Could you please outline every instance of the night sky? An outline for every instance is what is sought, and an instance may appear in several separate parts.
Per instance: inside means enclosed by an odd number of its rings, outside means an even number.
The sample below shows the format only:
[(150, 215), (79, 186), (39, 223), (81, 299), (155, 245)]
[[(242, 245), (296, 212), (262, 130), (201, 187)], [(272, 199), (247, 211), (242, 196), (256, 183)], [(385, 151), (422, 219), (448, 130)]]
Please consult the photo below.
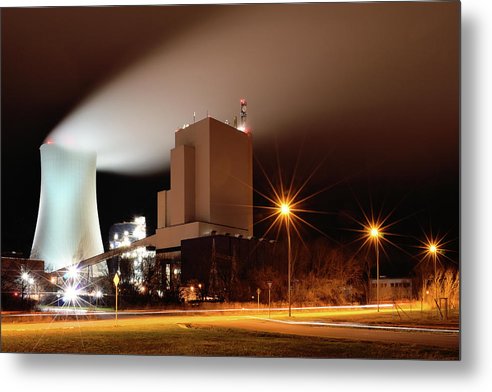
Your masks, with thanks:
[[(149, 235), (156, 229), (156, 193), (169, 187), (168, 159), (176, 128), (191, 122), (194, 110), (199, 120), (207, 113), (223, 121), (239, 113), (239, 98), (247, 98), (255, 155), (254, 187), (271, 195), (260, 165), (274, 184), (279, 185), (279, 167), (284, 184), (292, 181), (297, 188), (318, 168), (300, 196), (306, 196), (329, 187), (303, 204), (304, 208), (324, 213), (302, 215), (338, 243), (351, 243), (356, 237), (354, 219), (362, 220), (362, 210), (393, 214), (388, 221), (399, 221), (391, 230), (404, 251), (389, 252), (394, 264), (410, 264), (419, 238), (424, 240), (424, 233), (446, 234), (448, 257), (458, 261), (459, 209), (459, 38), (460, 4), (454, 1), (431, 3), (397, 3), (216, 6), (158, 6), (83, 8), (2, 9), (1, 193), (2, 252), (14, 250), (29, 254), (36, 223), (40, 186), (39, 146), (47, 139), (98, 151), (97, 193), (101, 231), (106, 248), (110, 225), (143, 213), (147, 218)], [(306, 238), (313, 238), (319, 233), (305, 227)], [(254, 234), (261, 237), (266, 227), (258, 224)], [(267, 204), (258, 194), (254, 204)], [(256, 210), (257, 221), (262, 217), (262, 210)]]

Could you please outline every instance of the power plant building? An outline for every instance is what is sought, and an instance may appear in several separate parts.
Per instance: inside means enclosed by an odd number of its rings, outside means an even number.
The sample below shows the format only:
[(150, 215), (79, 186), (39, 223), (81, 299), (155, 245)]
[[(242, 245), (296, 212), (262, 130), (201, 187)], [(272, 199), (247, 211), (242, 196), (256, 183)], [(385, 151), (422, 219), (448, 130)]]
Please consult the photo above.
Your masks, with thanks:
[[(255, 247), (251, 245), (250, 253), (243, 251), (240, 256), (237, 250), (241, 243), (250, 241), (253, 236), (253, 203), (252, 142), (250, 134), (210, 117), (178, 130), (175, 134), (175, 148), (171, 150), (171, 189), (158, 192), (158, 223), (155, 235), (151, 242), (156, 248), (156, 262), (164, 267), (163, 285), (172, 290), (179, 285), (185, 285), (192, 281), (200, 281), (208, 294), (222, 294), (229, 289), (251, 258)], [(215, 252), (216, 246), (228, 252)], [(231, 243), (228, 238), (236, 240)], [(226, 243), (231, 245), (223, 248)]]
[(41, 148), (41, 161), (42, 175), (39, 214), (31, 257), (44, 260), (50, 270), (62, 270), (75, 264), (82, 268), (89, 267), (88, 276), (99, 276), (109, 272), (110, 276), (120, 271), (123, 280), (145, 290), (146, 279), (142, 269), (142, 259), (152, 268), (152, 288), (148, 287), (148, 294), (162, 296), (165, 292), (176, 293), (182, 286), (200, 280), (204, 292), (219, 298), (239, 298), (249, 290), (230, 290), (236, 283), (247, 275), (249, 267), (271, 258), (268, 242), (253, 238), (253, 171), (251, 134), (244, 130), (245, 118), (238, 129), (209, 116), (191, 125), (187, 125), (175, 132), (175, 146), (171, 151), (171, 175), (170, 188), (157, 193), (157, 227), (154, 235), (146, 236), (145, 222), (139, 220), (114, 225), (111, 229), (108, 251), (104, 253), (98, 219), (96, 195), (96, 154), (69, 150), (54, 144), (44, 144)]
[(253, 235), (253, 222), (252, 143), (250, 135), (213, 118), (208, 117), (196, 123), (179, 130), (175, 134), (175, 147), (171, 152), (171, 190), (158, 192), (158, 225), (155, 236), (155, 245), (158, 250), (179, 247), (182, 240), (207, 235), (213, 232), (235, 234), (247, 237)]

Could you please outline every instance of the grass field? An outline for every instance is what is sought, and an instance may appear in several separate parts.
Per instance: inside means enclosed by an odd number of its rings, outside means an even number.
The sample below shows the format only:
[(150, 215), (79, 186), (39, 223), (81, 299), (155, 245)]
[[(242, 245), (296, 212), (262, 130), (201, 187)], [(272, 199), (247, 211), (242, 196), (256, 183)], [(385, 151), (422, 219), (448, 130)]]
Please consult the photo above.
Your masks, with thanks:
[(238, 329), (199, 325), (202, 322), (211, 323), (215, 320), (238, 319), (238, 316), (191, 316), (181, 317), (150, 317), (120, 320), (116, 326), (114, 320), (69, 322), (6, 324), (2, 325), (2, 352), (70, 353), (107, 354), (168, 355), (212, 356), (302, 357), (321, 358), (435, 359), (454, 360), (458, 358), (458, 349), (441, 349), (405, 344), (393, 344), (357, 341), (347, 341), (316, 337), (249, 331)]

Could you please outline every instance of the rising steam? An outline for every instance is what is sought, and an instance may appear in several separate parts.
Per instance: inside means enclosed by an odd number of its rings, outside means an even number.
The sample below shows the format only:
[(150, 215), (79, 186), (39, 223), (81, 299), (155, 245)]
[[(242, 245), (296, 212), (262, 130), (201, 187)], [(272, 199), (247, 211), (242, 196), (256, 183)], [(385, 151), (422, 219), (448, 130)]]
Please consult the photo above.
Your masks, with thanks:
[[(413, 166), (415, 153), (423, 154), (419, 138), (429, 139), (429, 129), (437, 140), (448, 131), (444, 126), (434, 127), (435, 119), (446, 118), (449, 108), (444, 100), (436, 98), (436, 91), (446, 91), (447, 80), (442, 71), (447, 69), (445, 47), (439, 43), (447, 38), (431, 20), (439, 10), (437, 6), (429, 13), (427, 7), (412, 7), (408, 5), (342, 4), (290, 4), (207, 7), (199, 8), (207, 17), (197, 24), (181, 21), (186, 27), (165, 40), (164, 44), (135, 63), (89, 96), (55, 128), (48, 138), (63, 145), (98, 152), (98, 170), (130, 174), (158, 172), (168, 165), (169, 151), (174, 145), (174, 131), (186, 123), (192, 123), (194, 111), (198, 120), (209, 114), (222, 121), (230, 120), (239, 112), (239, 99), (243, 97), (248, 99), (249, 125), (253, 130), (255, 143), (271, 133), (307, 132), (307, 122), (324, 134), (324, 143), (330, 143), (327, 133), (338, 131), (347, 139), (337, 141), (337, 149), (346, 153), (360, 147), (379, 155), (388, 154), (392, 151), (406, 151)], [(428, 66), (430, 53), (421, 50), (433, 41), (432, 67)], [(399, 16), (407, 14), (410, 8), (413, 16), (402, 20)], [(415, 34), (416, 23), (420, 33)]]
[[(162, 170), (168, 163), (169, 151), (174, 145), (174, 131), (185, 123), (192, 123), (194, 111), (198, 120), (209, 114), (223, 121), (232, 119), (239, 110), (239, 98), (248, 97), (251, 114), (249, 125), (255, 130), (255, 137), (259, 137), (281, 119), (287, 122), (292, 114), (287, 108), (295, 99), (297, 107), (305, 114), (322, 109), (320, 105), (309, 98), (310, 93), (319, 86), (319, 78), (313, 77), (333, 61), (327, 54), (328, 47), (324, 43), (330, 28), (319, 11), (321, 7), (287, 7), (274, 9), (270, 6), (232, 7), (188, 31), (133, 65), (83, 101), (49, 136), (48, 140), (70, 147), (98, 152), (98, 170), (125, 173), (145, 173)], [(324, 84), (337, 83), (325, 74)]]

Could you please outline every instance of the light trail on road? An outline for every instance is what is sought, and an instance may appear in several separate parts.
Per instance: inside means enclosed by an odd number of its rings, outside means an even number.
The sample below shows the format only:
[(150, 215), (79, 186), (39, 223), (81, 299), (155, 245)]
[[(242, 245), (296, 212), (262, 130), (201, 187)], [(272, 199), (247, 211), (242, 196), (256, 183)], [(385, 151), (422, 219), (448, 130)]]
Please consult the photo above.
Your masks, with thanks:
[(256, 317), (252, 317), (255, 319), (279, 323), (294, 325), (300, 325), (323, 326), (333, 327), (356, 328), (368, 329), (389, 330), (397, 331), (424, 332), (429, 332), (452, 333), (458, 333), (461, 331), (458, 329), (443, 329), (437, 328), (415, 327), (391, 326), (386, 326), (366, 324), (356, 323), (333, 323), (323, 322), (309, 321), (311, 322), (303, 321), (288, 321), (272, 319), (268, 319)]
[[(217, 312), (268, 312), (269, 308), (238, 308), (216, 309), (191, 309), (187, 310), (181, 309), (174, 309), (147, 311), (118, 311), (118, 314), (124, 316), (152, 315), (173, 314), (206, 313)], [(75, 310), (69, 309), (51, 310), (50, 308), (49, 313), (34, 313), (12, 314), (2, 314), (3, 317), (50, 317), (58, 315), (87, 315), (102, 316), (115, 315), (115, 311), (95, 311), (80, 309)], [(339, 305), (335, 306), (301, 307), (294, 307), (291, 309), (300, 311), (305, 310), (346, 310), (369, 309), (376, 309), (377, 305)], [(272, 311), (287, 311), (289, 307), (277, 307), (269, 309)], [(380, 304), (379, 308), (385, 308), (389, 309), (395, 306), (392, 304)]]

